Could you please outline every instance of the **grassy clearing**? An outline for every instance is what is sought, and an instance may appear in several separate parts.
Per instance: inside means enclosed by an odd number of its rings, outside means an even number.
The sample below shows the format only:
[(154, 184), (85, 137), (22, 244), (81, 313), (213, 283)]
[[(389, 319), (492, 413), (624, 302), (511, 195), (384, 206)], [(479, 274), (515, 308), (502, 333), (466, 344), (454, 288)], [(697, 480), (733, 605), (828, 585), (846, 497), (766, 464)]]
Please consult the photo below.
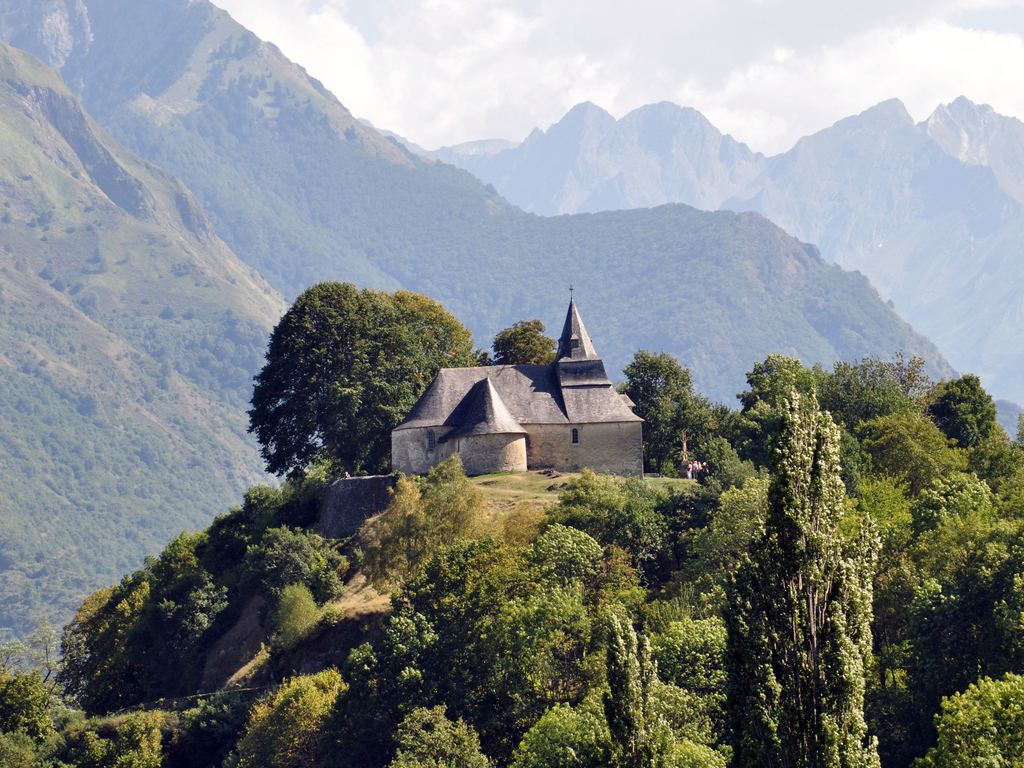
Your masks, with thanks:
[[(471, 478), (471, 482), (484, 494), (489, 505), (501, 507), (505, 507), (521, 503), (539, 504), (543, 505), (557, 503), (559, 494), (569, 480), (576, 475), (559, 473), (549, 470), (540, 470), (521, 473), (502, 473), (483, 475)], [(660, 489), (671, 490), (679, 490), (693, 486), (696, 481), (673, 478), (648, 478), (646, 481)]]

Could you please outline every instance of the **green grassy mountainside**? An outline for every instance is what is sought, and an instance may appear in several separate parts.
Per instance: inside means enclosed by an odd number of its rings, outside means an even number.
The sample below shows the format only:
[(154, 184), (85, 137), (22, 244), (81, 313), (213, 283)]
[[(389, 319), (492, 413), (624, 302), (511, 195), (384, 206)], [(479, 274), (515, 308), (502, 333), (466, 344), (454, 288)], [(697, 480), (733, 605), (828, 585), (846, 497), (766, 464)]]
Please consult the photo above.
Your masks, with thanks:
[(217, 238), (195, 197), (171, 175), (136, 158), (112, 140), (87, 116), (56, 73), (29, 54), (0, 45), (0, 431), (0, 626), (21, 632), (40, 619), (65, 620), (87, 594), (140, 564), (143, 553), (157, 553), (173, 534), (205, 524), (262, 474), (244, 414), (254, 372), (261, 364), (268, 331), (284, 308), (281, 298)]
[(752, 361), (776, 350), (823, 363), (869, 354), (888, 355), (902, 348), (928, 357), (935, 375), (950, 371), (933, 345), (910, 330), (859, 275), (838, 271), (759, 216), (699, 212), (684, 206), (543, 219), (517, 209), (466, 172), (417, 157), (354, 119), (337, 99), (301, 69), (208, 2), (101, 0), (9, 0), (4, 18), (7, 39), (44, 57), (60, 69), (98, 121), (131, 150), (174, 173), (196, 192), (221, 238), (288, 297), (321, 279), (347, 279), (366, 286), (417, 290), (439, 300), (475, 331), (479, 343), (517, 319), (537, 317), (558, 328), (571, 282), (599, 349), (613, 369), (620, 369), (638, 347), (667, 350), (692, 367), (700, 389), (730, 403)]

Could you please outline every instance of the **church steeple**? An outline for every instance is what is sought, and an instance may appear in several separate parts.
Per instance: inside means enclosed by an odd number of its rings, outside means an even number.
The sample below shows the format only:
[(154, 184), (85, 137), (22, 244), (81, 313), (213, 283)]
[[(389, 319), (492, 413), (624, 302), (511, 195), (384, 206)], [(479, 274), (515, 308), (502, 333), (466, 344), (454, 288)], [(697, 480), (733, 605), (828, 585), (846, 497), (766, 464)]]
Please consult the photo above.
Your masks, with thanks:
[(571, 299), (562, 333), (558, 345), (556, 362), (595, 360), (600, 360), (587, 333), (580, 317), (574, 301)]

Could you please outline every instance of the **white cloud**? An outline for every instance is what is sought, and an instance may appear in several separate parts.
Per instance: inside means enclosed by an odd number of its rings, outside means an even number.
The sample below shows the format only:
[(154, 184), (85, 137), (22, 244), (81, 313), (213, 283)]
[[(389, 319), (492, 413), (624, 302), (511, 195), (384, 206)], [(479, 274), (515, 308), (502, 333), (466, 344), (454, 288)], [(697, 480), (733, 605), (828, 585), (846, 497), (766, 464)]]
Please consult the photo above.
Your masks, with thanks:
[(937, 104), (962, 94), (975, 101), (991, 103), (1001, 113), (1024, 116), (1024, 92), (1019, 87), (1019, 73), (1024, 71), (1024, 40), (1014, 30), (1024, 15), (1019, 6), (1001, 0), (864, 0), (832, 3), (819, 0), (726, 0), (703, 2), (662, 0), (630, 4), (605, 0), (588, 3), (549, 0), (219, 0), (234, 17), (320, 78), (355, 113), (429, 148), (479, 138), (521, 139), (535, 126), (546, 128), (575, 104), (589, 99), (618, 116), (643, 104), (667, 100), (700, 109), (721, 129), (767, 154), (787, 149), (798, 138), (890, 97), (901, 98), (916, 119), (924, 119)]

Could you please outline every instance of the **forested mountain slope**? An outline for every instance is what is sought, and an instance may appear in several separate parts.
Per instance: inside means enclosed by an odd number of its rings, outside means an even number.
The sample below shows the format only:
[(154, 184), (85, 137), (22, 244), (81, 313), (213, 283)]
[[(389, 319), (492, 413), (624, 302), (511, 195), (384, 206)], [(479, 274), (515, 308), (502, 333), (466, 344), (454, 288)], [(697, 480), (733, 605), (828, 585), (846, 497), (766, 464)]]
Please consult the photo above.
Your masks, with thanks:
[[(519, 318), (538, 316), (556, 325), (569, 283), (575, 284), (603, 354), (618, 369), (638, 346), (664, 348), (693, 366), (700, 386), (715, 398), (732, 399), (751, 360), (780, 349), (813, 362), (866, 354), (890, 354), (902, 346), (938, 361), (938, 354), (877, 300), (863, 278), (834, 271), (762, 220), (700, 213), (681, 207), (546, 220), (521, 212), (464, 171), (421, 159), (362, 124), (305, 72), (207, 2), (98, 0), (75, 4), (23, 0), (7, 16), (8, 38), (50, 57), (79, 90), (99, 121), (136, 152), (175, 173), (198, 194), (215, 227), (238, 255), (289, 296), (322, 279), (348, 279), (367, 286), (414, 289), (441, 301), (483, 339)], [(42, 31), (55, 18), (66, 19), (66, 45), (56, 48)]]
[(977, 371), (996, 394), (1024, 401), (1024, 319), (1018, 298), (1024, 283), (1024, 267), (1019, 257), (1024, 241), (1024, 123), (961, 97), (916, 125), (899, 100), (890, 100), (799, 141), (789, 152), (767, 159), (717, 131), (699, 112), (666, 103), (644, 106), (617, 120), (593, 104), (579, 104), (546, 132), (536, 130), (522, 144), (509, 148), (483, 140), (429, 152), (409, 144), (414, 151), (468, 169), (516, 204), (545, 215), (641, 207), (681, 201), (703, 209), (756, 210), (799, 239), (816, 244), (827, 260), (864, 272), (912, 325), (935, 341), (958, 369)]
[(284, 308), (280, 296), (218, 239), (194, 196), (172, 176), (128, 153), (94, 124), (55, 73), (28, 54), (0, 44), (0, 466), (0, 625), (20, 632), (42, 617), (65, 621), (84, 596), (139, 564), (144, 554), (158, 552), (172, 535), (204, 524), (262, 474), (244, 414), (254, 372), (261, 364), (268, 331)]

